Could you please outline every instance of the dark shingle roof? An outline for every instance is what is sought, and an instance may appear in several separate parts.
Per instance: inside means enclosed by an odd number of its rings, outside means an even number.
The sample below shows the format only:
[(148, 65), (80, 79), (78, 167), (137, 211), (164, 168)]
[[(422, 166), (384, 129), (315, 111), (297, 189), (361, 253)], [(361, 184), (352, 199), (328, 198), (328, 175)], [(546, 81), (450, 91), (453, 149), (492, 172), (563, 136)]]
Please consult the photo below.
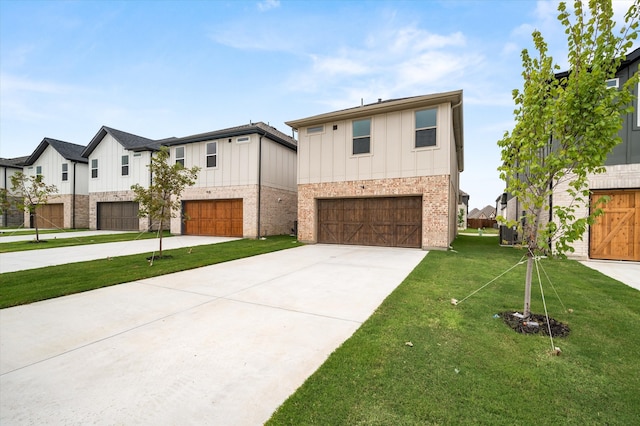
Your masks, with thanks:
[(18, 169), (22, 169), (22, 165), (23, 166), (25, 161), (30, 157), (26, 156), (22, 156), (24, 157), (10, 158), (0, 158), (0, 166), (5, 167), (9, 167)]
[(229, 128), (178, 138), (167, 139), (162, 144), (167, 146), (171, 146), (225, 138), (257, 133), (265, 136), (272, 140), (293, 150), (297, 150), (297, 141), (292, 137), (287, 135), (273, 127), (263, 122), (257, 122)]
[(126, 149), (133, 151), (157, 151), (161, 145), (160, 141), (153, 140), (126, 132), (111, 128), (103, 125), (102, 127), (83, 151), (82, 156), (88, 159), (88, 157), (107, 134), (109, 134)]
[(68, 160), (83, 163), (87, 163), (87, 159), (81, 156), (84, 146), (54, 139), (45, 137), (31, 155), (27, 159), (24, 163), (26, 166), (34, 164), (42, 154), (48, 146), (52, 147), (64, 158)]

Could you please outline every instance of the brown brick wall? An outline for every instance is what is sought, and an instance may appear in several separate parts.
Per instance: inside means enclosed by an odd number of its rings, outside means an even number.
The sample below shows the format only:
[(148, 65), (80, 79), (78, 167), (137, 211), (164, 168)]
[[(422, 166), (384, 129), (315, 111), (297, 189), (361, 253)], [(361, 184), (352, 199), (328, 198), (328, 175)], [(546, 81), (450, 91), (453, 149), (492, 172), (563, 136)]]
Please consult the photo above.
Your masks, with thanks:
[(448, 175), (439, 175), (405, 178), (385, 179), (332, 183), (298, 184), (298, 237), (300, 241), (311, 243), (317, 242), (317, 236), (316, 199), (321, 198), (338, 198), (342, 197), (363, 198), (382, 196), (398, 196), (421, 195), (423, 200), (422, 249), (447, 249), (452, 240), (451, 235), (456, 235), (449, 229), (452, 222), (450, 214), (455, 215), (455, 211), (449, 212), (450, 199), (449, 192), (450, 180)]
[(261, 193), (261, 211), (260, 236), (279, 235), (290, 234), (294, 226), (294, 222), (297, 218), (297, 193), (292, 191), (263, 186)]

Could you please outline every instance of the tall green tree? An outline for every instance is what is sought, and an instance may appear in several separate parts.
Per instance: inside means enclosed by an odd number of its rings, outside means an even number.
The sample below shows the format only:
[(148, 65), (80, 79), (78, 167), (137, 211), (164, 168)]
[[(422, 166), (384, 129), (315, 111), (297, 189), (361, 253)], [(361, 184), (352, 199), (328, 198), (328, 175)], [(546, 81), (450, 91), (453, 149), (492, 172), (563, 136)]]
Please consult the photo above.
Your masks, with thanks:
[(15, 204), (18, 209), (28, 213), (32, 217), (36, 232), (36, 241), (40, 242), (39, 236), (38, 217), (37, 208), (42, 205), (46, 205), (50, 195), (58, 192), (56, 185), (47, 185), (44, 181), (43, 175), (28, 176), (21, 172), (17, 172), (10, 177), (12, 188), (12, 193), (21, 195), (16, 198)]
[[(607, 87), (606, 81), (615, 77), (621, 62), (637, 37), (639, 6), (636, 0), (626, 14), (624, 26), (618, 32), (614, 21), (611, 0), (590, 0), (586, 6), (580, 1), (575, 1), (571, 13), (563, 1), (558, 7), (558, 19), (564, 28), (567, 38), (569, 72), (560, 74), (560, 68), (548, 54), (548, 47), (540, 31), (534, 31), (532, 35), (537, 54), (533, 57), (526, 49), (521, 52), (524, 83), (522, 90), (514, 90), (515, 112), (515, 128), (498, 142), (502, 152), (502, 166), (498, 168), (501, 178), (507, 182), (506, 190), (519, 199), (524, 211), (525, 223), (518, 225), (528, 252), (525, 286), (524, 316), (530, 316), (530, 297), (534, 256), (552, 253), (562, 256), (573, 251), (571, 243), (582, 238), (586, 229), (603, 210), (594, 208), (587, 217), (577, 217), (577, 208), (589, 202), (588, 175), (605, 172), (604, 163), (607, 155), (621, 140), (618, 133), (623, 123), (623, 115), (632, 112), (633, 89), (638, 81), (638, 73), (617, 90)], [(573, 202), (568, 205), (555, 204), (551, 207), (554, 220), (549, 222), (550, 196), (559, 184), (566, 185)]]
[(149, 217), (151, 223), (158, 223), (160, 231), (159, 238), (159, 256), (162, 257), (162, 231), (165, 225), (169, 223), (172, 217), (177, 217), (180, 213), (180, 197), (185, 187), (194, 185), (200, 168), (195, 166), (187, 170), (181, 163), (169, 164), (169, 150), (165, 146), (154, 155), (149, 166), (152, 181), (148, 188), (136, 184), (131, 187), (135, 194), (134, 201), (139, 202), (139, 217)]

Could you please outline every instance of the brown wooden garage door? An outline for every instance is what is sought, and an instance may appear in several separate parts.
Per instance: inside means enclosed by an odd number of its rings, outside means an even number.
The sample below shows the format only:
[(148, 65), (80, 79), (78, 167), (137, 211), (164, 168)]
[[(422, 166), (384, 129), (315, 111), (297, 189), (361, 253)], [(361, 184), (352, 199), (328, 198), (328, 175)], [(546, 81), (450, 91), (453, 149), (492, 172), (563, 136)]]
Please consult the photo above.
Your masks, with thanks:
[(62, 203), (58, 203), (52, 204), (41, 205), (37, 207), (36, 213), (36, 217), (38, 228), (56, 228), (60, 229), (64, 227), (64, 208)]
[(318, 215), (318, 243), (365, 245), (421, 248), (422, 220), (422, 204), (421, 197), (394, 197), (359, 199), (321, 199), (317, 201)]
[(243, 199), (230, 199), (228, 200), (207, 200), (183, 201), (183, 210), (184, 214), (187, 219), (184, 223), (183, 234), (190, 235), (222, 236), (239, 237), (243, 236)]
[(97, 204), (97, 229), (104, 230), (112, 230), (135, 231), (139, 230), (138, 202), (103, 202)]
[(605, 214), (597, 218), (597, 223), (590, 228), (590, 257), (596, 259), (627, 260), (640, 261), (640, 190), (617, 190), (613, 191), (594, 191), (591, 197), (593, 203), (603, 196), (611, 197), (609, 202), (601, 206)]

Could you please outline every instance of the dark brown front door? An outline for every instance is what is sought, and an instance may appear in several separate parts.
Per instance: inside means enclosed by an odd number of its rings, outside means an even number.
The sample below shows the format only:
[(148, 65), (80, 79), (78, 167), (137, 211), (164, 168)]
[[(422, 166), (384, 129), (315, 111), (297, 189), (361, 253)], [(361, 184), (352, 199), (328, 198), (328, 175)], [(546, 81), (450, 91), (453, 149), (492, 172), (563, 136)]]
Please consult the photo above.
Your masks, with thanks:
[(590, 227), (590, 257), (594, 259), (627, 260), (640, 261), (640, 190), (599, 190), (593, 192), (591, 199), (593, 205), (602, 195), (610, 198), (609, 202), (599, 206), (604, 210), (604, 214), (596, 219), (596, 223)]
[(102, 202), (97, 204), (97, 229), (104, 230), (139, 231), (139, 221), (138, 212), (139, 206), (137, 202)]
[(224, 236), (239, 237), (243, 237), (243, 199), (230, 199), (228, 200), (206, 200), (184, 201), (183, 206), (183, 211), (186, 218), (184, 225), (184, 234), (189, 235)]
[(421, 248), (422, 222), (422, 202), (420, 196), (415, 197), (392, 197), (357, 199), (321, 199), (317, 201), (318, 215), (318, 243), (366, 245), (379, 246)]

